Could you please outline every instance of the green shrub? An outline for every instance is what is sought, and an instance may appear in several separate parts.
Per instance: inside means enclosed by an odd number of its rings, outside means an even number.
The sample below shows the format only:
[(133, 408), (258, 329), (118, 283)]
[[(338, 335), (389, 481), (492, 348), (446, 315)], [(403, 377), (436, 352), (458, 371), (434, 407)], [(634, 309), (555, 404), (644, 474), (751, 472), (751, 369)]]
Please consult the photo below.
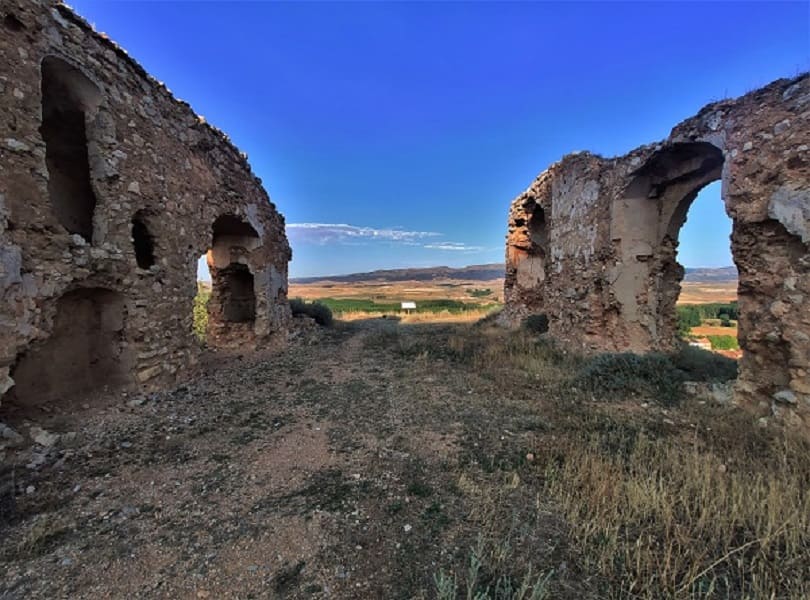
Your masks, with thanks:
[(735, 336), (727, 335), (709, 335), (707, 337), (711, 343), (712, 349), (719, 350), (739, 350), (739, 345), (738, 341)]
[(532, 333), (539, 334), (546, 333), (549, 328), (549, 320), (546, 314), (536, 314), (526, 317), (522, 324), (526, 330)]
[(735, 379), (737, 375), (737, 361), (719, 354), (690, 345), (684, 344), (678, 352), (669, 357), (677, 368), (684, 372), (687, 380), (694, 381), (723, 382)]
[(210, 289), (204, 286), (199, 285), (197, 294), (194, 299), (193, 310), (193, 330), (194, 334), (200, 342), (205, 342), (208, 323), (208, 305), (211, 295)]
[(700, 322), (707, 319), (719, 318), (723, 315), (732, 320), (738, 319), (739, 313), (738, 303), (736, 301), (727, 303), (684, 304), (676, 306), (676, 311), (679, 317), (684, 319), (693, 326), (700, 325)]
[(657, 401), (665, 405), (673, 405), (680, 400), (683, 394), (684, 375), (667, 356), (659, 354), (638, 355), (629, 353), (600, 354), (588, 360), (575, 378), (575, 384), (582, 389), (589, 391), (598, 399), (621, 400), (633, 397), (642, 397)]
[(308, 303), (298, 297), (289, 301), (293, 316), (305, 315), (314, 319), (317, 324), (328, 327), (333, 324), (333, 315), (331, 310), (326, 304), (316, 301)]

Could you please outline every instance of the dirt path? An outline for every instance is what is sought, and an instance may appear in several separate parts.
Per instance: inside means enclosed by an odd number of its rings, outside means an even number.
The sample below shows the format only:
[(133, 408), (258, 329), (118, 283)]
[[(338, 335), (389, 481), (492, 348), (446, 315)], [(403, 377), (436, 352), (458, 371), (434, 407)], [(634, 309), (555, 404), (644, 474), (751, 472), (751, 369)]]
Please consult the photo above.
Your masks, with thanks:
[[(496, 462), (522, 456), (543, 416), (524, 405), (519, 410), (493, 382), (435, 358), (427, 359), (413, 340), (423, 340), (425, 326), (407, 328), (378, 320), (299, 337), (286, 352), (263, 360), (243, 360), (169, 392), (138, 398), (111, 399), (107, 408), (51, 417), (43, 425), (62, 437), (51, 447), (33, 446), (7, 458), (17, 463), (16, 486), (28, 492), (17, 499), (17, 518), (4, 527), (0, 548), (0, 598), (237, 598), (409, 598), (434, 596), (434, 577), (442, 567), (463, 566), (477, 535), (499, 525), (501, 506), (481, 482), (497, 473)], [(510, 500), (505, 526), (513, 530), (513, 545), (526, 547), (551, 564), (560, 550), (557, 541), (546, 539), (557, 521), (537, 527), (536, 498), (526, 497), (523, 506)], [(494, 489), (513, 496), (524, 492), (499, 481)], [(31, 424), (17, 422), (12, 425), (25, 432)]]

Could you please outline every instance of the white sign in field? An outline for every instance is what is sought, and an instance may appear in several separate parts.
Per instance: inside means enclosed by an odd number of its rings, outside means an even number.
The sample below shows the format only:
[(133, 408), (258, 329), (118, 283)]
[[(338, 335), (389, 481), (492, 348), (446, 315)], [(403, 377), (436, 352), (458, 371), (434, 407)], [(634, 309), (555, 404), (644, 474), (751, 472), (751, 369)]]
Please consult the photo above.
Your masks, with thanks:
[(401, 309), (404, 310), (415, 310), (416, 308), (416, 303), (411, 301), (405, 301), (401, 302)]

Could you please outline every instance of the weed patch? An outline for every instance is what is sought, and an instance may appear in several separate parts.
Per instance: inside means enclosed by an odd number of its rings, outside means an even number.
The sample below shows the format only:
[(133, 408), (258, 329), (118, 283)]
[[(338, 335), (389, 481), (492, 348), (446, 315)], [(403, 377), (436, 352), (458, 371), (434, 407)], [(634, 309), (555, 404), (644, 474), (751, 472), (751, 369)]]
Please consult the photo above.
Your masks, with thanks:
[(666, 406), (677, 404), (684, 395), (683, 383), (685, 379), (683, 372), (677, 369), (668, 357), (657, 354), (638, 355), (630, 353), (598, 355), (590, 359), (580, 371), (574, 381), (575, 385), (593, 394), (595, 398), (609, 400), (623, 400), (634, 397), (640, 397), (656, 401)]
[(737, 456), (733, 468), (717, 454), (695, 445), (683, 447), (670, 441), (631, 432), (617, 453), (605, 450), (616, 446), (616, 440), (598, 434), (584, 444), (569, 442), (555, 460), (545, 462), (544, 490), (559, 503), (575, 540), (585, 558), (585, 566), (606, 577), (608, 590), (623, 590), (628, 597), (659, 598), (701, 597), (744, 598), (804, 598), (810, 589), (810, 564), (807, 560), (810, 543), (810, 495), (804, 482), (810, 472), (807, 449), (793, 448), (780, 469), (765, 470), (759, 456)]

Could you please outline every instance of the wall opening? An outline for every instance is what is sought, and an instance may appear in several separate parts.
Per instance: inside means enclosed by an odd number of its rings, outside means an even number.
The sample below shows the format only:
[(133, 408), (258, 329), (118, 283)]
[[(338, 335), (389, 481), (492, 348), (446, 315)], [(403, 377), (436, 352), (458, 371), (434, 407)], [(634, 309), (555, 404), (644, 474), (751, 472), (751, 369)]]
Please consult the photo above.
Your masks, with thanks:
[(251, 322), (255, 320), (255, 307), (256, 301), (254, 287), (254, 278), (246, 265), (233, 263), (224, 269), (220, 270), (218, 280), (219, 289), (218, 294), (222, 307), (223, 317), (226, 322), (235, 323)]
[(528, 250), (516, 263), (516, 283), (524, 289), (536, 289), (546, 279), (546, 261), (549, 245), (549, 232), (544, 209), (538, 204), (533, 202), (529, 205), (525, 205), (528, 218), (525, 224), (530, 242)]
[(248, 223), (234, 215), (222, 215), (212, 224), (212, 247), (198, 264), (198, 280), (194, 319), (196, 336), (215, 346), (229, 346), (242, 342), (253, 335), (253, 326), (256, 320), (257, 304), (254, 275), (250, 268), (252, 251), (261, 245), (259, 233)]
[(12, 13), (7, 13), (3, 19), (3, 23), (6, 28), (12, 31), (17, 32), (21, 31), (25, 29), (25, 25)]
[(679, 336), (692, 345), (717, 352), (734, 359), (741, 357), (738, 340), (739, 309), (737, 301), (738, 273), (730, 252), (730, 241), (732, 222), (726, 213), (721, 194), (721, 181), (714, 181), (684, 199), (686, 212), (682, 222), (678, 213), (675, 225), (680, 227), (677, 232), (676, 261), (685, 268), (676, 307)]
[(210, 270), (208, 264), (208, 253), (207, 253), (198, 258), (196, 266), (197, 275), (196, 280), (196, 293), (193, 304), (193, 311), (192, 328), (195, 336), (199, 342), (205, 343), (207, 339), (208, 326), (209, 320), (209, 303), (211, 298), (212, 288), (212, 283)]
[(92, 242), (93, 226), (93, 215), (96, 203), (96, 197), (92, 187), (88, 155), (88, 141), (86, 127), (88, 116), (97, 108), (100, 101), (100, 94), (97, 87), (75, 67), (57, 57), (46, 57), (41, 64), (42, 122), (40, 131), (46, 146), (46, 165), (49, 175), (48, 188), (49, 196), (58, 220), (69, 233), (81, 235), (88, 242)]
[(15, 385), (10, 392), (10, 402), (22, 406), (33, 406), (77, 399), (104, 388), (118, 386), (129, 381), (129, 367), (124, 344), (124, 300), (121, 294), (104, 288), (86, 288), (68, 292), (57, 300), (52, 332), (48, 339), (32, 348), (19, 359), (12, 373)]
[(155, 264), (155, 254), (154, 256), (155, 245), (154, 238), (151, 233), (147, 224), (145, 215), (140, 211), (132, 218), (132, 238), (137, 264), (140, 269), (148, 269)]
[(528, 225), (530, 237), (533, 247), (535, 248), (545, 256), (548, 248), (549, 240), (548, 228), (545, 216), (545, 210), (539, 205), (536, 204), (530, 215)]
[[(687, 267), (698, 267), (722, 259), (705, 255), (710, 251), (707, 239), (717, 240), (729, 218), (725, 215), (720, 183), (724, 159), (722, 151), (714, 145), (703, 142), (674, 143), (657, 152), (636, 172), (636, 176), (628, 187), (619, 212), (614, 213), (611, 224), (613, 240), (621, 240), (623, 268), (615, 286), (622, 302), (631, 336), (642, 347), (647, 346), (643, 326), (651, 335), (653, 348), (676, 350), (682, 340), (710, 349), (710, 339), (699, 340), (701, 329), (693, 337), (691, 327), (700, 327), (707, 318), (720, 320), (727, 325), (731, 339), (717, 339), (714, 347), (736, 347), (736, 336), (730, 332), (738, 317), (736, 306), (709, 306), (711, 300), (732, 300), (717, 294), (716, 286), (704, 285), (702, 289), (692, 283), (698, 275), (691, 271), (688, 280), (682, 284), (686, 271), (678, 259), (687, 256)], [(704, 228), (702, 239), (697, 242), (691, 232), (697, 226)], [(695, 258), (694, 242), (700, 244), (705, 250), (699, 260)], [(724, 255), (731, 262), (727, 242), (720, 241)], [(690, 247), (678, 249), (683, 238), (689, 241)], [(687, 221), (687, 212), (691, 219), (682, 239), (682, 230)], [(685, 303), (702, 306), (694, 308), (684, 308)], [(640, 298), (644, 299), (639, 308), (633, 308)], [(736, 295), (736, 281), (729, 286)], [(642, 319), (639, 310), (648, 315)]]

